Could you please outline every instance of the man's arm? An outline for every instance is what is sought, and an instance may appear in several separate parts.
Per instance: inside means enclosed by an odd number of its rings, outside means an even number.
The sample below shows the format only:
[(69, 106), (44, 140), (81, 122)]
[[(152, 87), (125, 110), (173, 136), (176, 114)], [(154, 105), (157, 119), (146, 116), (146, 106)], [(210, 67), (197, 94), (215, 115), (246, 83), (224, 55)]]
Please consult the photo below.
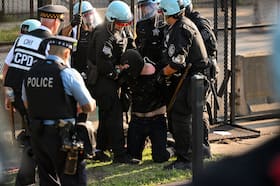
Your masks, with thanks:
[(91, 96), (87, 88), (86, 87), (84, 82), (81, 76), (78, 71), (72, 68), (66, 68), (61, 72), (61, 76), (63, 81), (64, 88), (67, 95), (72, 95), (78, 103), (79, 104), (82, 111), (83, 112), (92, 112), (96, 107), (96, 102)]

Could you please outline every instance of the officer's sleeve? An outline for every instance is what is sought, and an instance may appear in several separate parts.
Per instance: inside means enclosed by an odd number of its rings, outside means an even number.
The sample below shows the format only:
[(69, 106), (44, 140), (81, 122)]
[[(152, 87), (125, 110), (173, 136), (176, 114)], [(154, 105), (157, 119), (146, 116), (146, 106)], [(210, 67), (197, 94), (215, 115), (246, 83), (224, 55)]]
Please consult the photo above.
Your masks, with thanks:
[[(112, 57), (109, 58), (109, 57), (104, 54), (104, 47), (106, 40), (97, 37), (96, 46), (96, 62), (98, 73), (98, 75), (108, 77), (114, 79), (115, 77), (115, 67), (114, 63), (116, 63), (116, 54), (112, 53)], [(113, 49), (112, 50), (113, 52)]]
[(8, 67), (13, 59), (14, 51), (14, 46), (15, 48), (14, 44), (13, 46), (9, 51), (5, 59), (5, 63), (6, 65), (7, 63)]
[(181, 30), (175, 33), (177, 34), (176, 36), (174, 46), (172, 44), (168, 49), (170, 54), (174, 53), (173, 54), (171, 57), (172, 61), (170, 64), (171, 68), (178, 70), (184, 69), (186, 66), (186, 59), (187, 59), (189, 54), (190, 48), (192, 45), (194, 34), (191, 30), (187, 28), (187, 25), (185, 25), (180, 29)]
[(78, 71), (72, 68), (66, 68), (61, 72), (61, 76), (64, 87), (66, 94), (67, 94), (74, 97), (77, 102), (82, 106), (91, 102), (92, 102), (93, 99), (90, 94), (87, 88), (86, 87), (83, 79)]
[(88, 51), (88, 62), (93, 64), (97, 66), (98, 74), (100, 76), (110, 76), (110, 75), (113, 71), (114, 70), (113, 59), (109, 59), (105, 56), (103, 52), (104, 44), (106, 42), (106, 38), (108, 37), (105, 32), (107, 31), (103, 29), (96, 28), (96, 29), (93, 34), (91, 39), (90, 39)]

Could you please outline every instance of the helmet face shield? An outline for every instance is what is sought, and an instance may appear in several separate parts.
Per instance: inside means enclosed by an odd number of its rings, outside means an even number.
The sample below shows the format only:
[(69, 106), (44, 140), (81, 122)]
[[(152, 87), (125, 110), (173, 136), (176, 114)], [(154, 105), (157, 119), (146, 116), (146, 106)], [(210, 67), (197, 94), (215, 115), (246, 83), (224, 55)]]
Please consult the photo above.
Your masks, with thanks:
[(82, 15), (83, 23), (89, 26), (93, 26), (95, 21), (94, 18), (94, 12), (93, 11), (89, 11), (87, 12)]
[(86, 12), (82, 14), (83, 23), (89, 26), (90, 27), (94, 27), (101, 23), (102, 22), (100, 17), (98, 13), (95, 9), (93, 9), (91, 10)]
[(137, 21), (147, 20), (148, 19), (153, 18), (156, 14), (158, 10), (158, 5), (159, 4), (150, 2), (147, 2), (143, 3), (139, 3), (137, 7)]

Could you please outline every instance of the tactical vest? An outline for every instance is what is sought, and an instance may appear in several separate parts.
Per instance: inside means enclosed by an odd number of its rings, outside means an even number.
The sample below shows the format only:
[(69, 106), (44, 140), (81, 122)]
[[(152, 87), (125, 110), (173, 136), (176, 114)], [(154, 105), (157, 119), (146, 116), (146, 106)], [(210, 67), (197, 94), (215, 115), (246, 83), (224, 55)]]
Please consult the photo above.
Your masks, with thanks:
[(13, 87), (15, 89), (21, 89), (22, 84), (22, 80), (24, 79), (26, 72), (30, 69), (32, 65), (38, 61), (38, 60), (45, 59), (45, 54), (47, 43), (47, 41), (43, 39), (52, 36), (49, 32), (45, 30), (37, 29), (27, 34), (20, 36), (16, 42), (14, 50), (13, 59), (10, 64), (9, 67), (5, 80), (5, 86)]
[(28, 104), (30, 114), (31, 118), (39, 120), (52, 119), (52, 120), (70, 118), (75, 118), (76, 114), (76, 102), (72, 96), (66, 95), (60, 74), (61, 71), (67, 67), (57, 63), (53, 61), (47, 61), (43, 60), (36, 63), (30, 70), (27, 74), (25, 81), (25, 85)]

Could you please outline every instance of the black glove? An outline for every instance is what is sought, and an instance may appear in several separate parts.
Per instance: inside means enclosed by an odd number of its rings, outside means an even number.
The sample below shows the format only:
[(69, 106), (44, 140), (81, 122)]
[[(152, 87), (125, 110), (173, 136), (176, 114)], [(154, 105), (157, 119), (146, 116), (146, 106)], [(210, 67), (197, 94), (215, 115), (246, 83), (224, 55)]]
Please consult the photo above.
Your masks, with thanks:
[(156, 75), (156, 80), (157, 84), (161, 85), (165, 85), (166, 81), (165, 78), (166, 80), (166, 76), (164, 74), (163, 70), (161, 70), (157, 72)]
[(122, 111), (124, 112), (128, 112), (129, 109), (131, 104), (132, 99), (131, 96), (131, 91), (129, 87), (123, 86), (122, 85), (120, 97), (120, 101), (122, 106)]
[(114, 80), (118, 79), (119, 72), (117, 70), (113, 69), (112, 72), (111, 71), (108, 75), (107, 73), (107, 77)]
[(82, 22), (82, 18), (80, 14), (75, 14), (77, 15), (74, 15), (72, 20), (71, 21), (71, 26), (74, 27), (77, 25), (80, 25)]

